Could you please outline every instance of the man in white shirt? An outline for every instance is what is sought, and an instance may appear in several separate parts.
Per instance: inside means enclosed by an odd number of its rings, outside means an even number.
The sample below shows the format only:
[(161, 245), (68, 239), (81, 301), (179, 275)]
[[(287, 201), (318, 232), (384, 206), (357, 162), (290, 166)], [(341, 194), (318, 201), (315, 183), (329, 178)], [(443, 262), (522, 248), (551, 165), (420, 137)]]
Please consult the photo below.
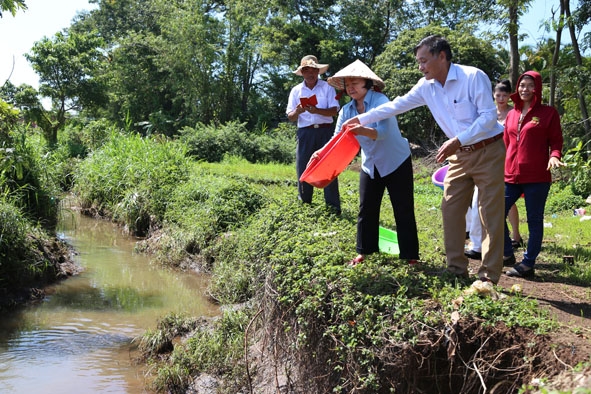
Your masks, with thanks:
[[(296, 168), (298, 180), (298, 195), (300, 200), (305, 203), (311, 203), (313, 195), (313, 186), (299, 180), (307, 165), (313, 153), (324, 146), (331, 138), (334, 132), (333, 117), (337, 115), (339, 107), (335, 89), (325, 81), (319, 79), (319, 75), (327, 71), (328, 64), (319, 64), (316, 57), (312, 55), (302, 57), (300, 66), (293, 73), (303, 77), (304, 81), (292, 88), (289, 97), (286, 111), (289, 121), (297, 123), (297, 137)], [(336, 179), (324, 188), (324, 196), (326, 204), (340, 214), (341, 210), (340, 197), (338, 185), (338, 179)], [(302, 106), (301, 99), (315, 96), (316, 104), (306, 103)]]
[(409, 110), (426, 105), (443, 131), (449, 139), (439, 148), (436, 157), (437, 162), (449, 161), (449, 169), (444, 181), (444, 193), (442, 208), (447, 270), (455, 276), (468, 277), (468, 258), (464, 255), (466, 215), (475, 186), (479, 189), (479, 210), (482, 223), (482, 262), (478, 272), (479, 279), (498, 283), (503, 267), (504, 217), (504, 169), (505, 147), (502, 141), (503, 128), (497, 121), (496, 107), (493, 101), (491, 81), (484, 72), (474, 67), (451, 63), (452, 54), (450, 44), (441, 36), (434, 35), (424, 38), (413, 50), (423, 76), (407, 94), (346, 122), (363, 125), (403, 113)]

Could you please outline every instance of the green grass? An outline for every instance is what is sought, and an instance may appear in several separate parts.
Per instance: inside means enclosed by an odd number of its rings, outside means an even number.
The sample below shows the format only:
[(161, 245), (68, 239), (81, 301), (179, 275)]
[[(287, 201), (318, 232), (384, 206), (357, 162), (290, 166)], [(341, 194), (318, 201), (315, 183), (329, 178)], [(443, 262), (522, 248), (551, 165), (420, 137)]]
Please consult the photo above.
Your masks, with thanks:
[[(412, 269), (393, 256), (380, 253), (370, 256), (363, 265), (352, 269), (345, 264), (355, 253), (355, 225), (358, 203), (358, 173), (349, 170), (339, 177), (343, 209), (343, 216), (334, 216), (324, 207), (321, 190), (316, 190), (312, 205), (301, 205), (296, 198), (294, 167), (287, 165), (255, 165), (232, 157), (219, 164), (195, 164), (186, 184), (179, 186), (179, 198), (169, 204), (167, 225), (175, 229), (175, 239), (191, 238), (190, 234), (207, 233), (198, 251), (207, 254), (212, 277), (209, 293), (222, 304), (249, 302), (271, 310), (265, 324), (281, 328), (281, 334), (303, 361), (323, 368), (332, 384), (347, 391), (354, 386), (367, 391), (377, 390), (385, 383), (378, 370), (385, 348), (402, 348), (419, 344), (427, 326), (442, 331), (456, 309), (464, 319), (493, 327), (498, 324), (529, 329), (543, 335), (559, 325), (533, 299), (513, 294), (501, 300), (463, 293), (472, 281), (451, 282), (430, 273), (445, 267), (440, 204), (442, 193), (430, 180), (431, 168), (415, 162), (415, 205), (423, 265)], [(538, 271), (542, 278), (554, 278), (583, 285), (591, 284), (588, 268), (590, 257), (588, 245), (575, 246), (576, 240), (591, 239), (591, 229), (566, 211), (548, 215), (547, 221), (554, 225), (547, 229)], [(259, 203), (243, 215), (238, 208), (230, 223), (220, 227), (215, 215), (205, 216), (206, 212), (215, 212), (216, 204), (234, 205), (237, 200), (215, 200), (210, 197), (226, 185), (232, 189), (245, 184), (249, 185), (247, 195), (256, 196)], [(186, 373), (191, 376), (199, 371), (222, 370), (228, 363), (243, 368), (240, 354), (217, 358), (205, 367), (186, 350), (174, 349), (182, 354)], [(386, 196), (382, 204), (381, 224), (394, 229), (393, 214)], [(575, 265), (567, 267), (561, 262), (564, 254), (575, 254)], [(209, 352), (220, 352), (219, 342), (214, 341)], [(525, 222), (520, 231), (527, 238)], [(239, 200), (245, 199), (244, 190), (239, 195)], [(526, 213), (521, 205), (522, 222)], [(454, 307), (461, 296), (464, 301)]]

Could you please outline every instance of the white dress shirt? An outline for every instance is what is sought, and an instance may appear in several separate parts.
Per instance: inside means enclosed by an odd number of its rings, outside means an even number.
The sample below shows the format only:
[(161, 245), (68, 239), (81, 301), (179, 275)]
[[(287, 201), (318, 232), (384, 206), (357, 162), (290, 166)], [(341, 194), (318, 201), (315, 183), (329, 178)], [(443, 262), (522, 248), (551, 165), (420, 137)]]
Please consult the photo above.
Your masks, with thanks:
[(435, 79), (428, 80), (423, 77), (417, 83), (408, 93), (359, 116), (360, 123), (364, 125), (397, 115), (421, 106), (427, 105), (436, 121), (448, 138), (457, 137), (462, 145), (470, 145), (480, 141), (497, 135), (503, 132), (503, 128), (497, 121), (496, 107), (493, 100), (491, 81), (484, 72), (474, 67), (451, 63), (444, 87)]
[[(293, 87), (289, 96), (286, 112), (288, 114), (294, 110), (300, 103), (300, 98), (316, 95), (318, 103), (315, 107), (322, 109), (326, 109), (336, 107), (338, 112), (339, 107), (339, 101), (335, 98), (336, 94), (336, 90), (325, 81), (319, 79), (313, 89), (309, 89), (304, 82)], [(333, 122), (333, 117), (316, 114), (305, 111), (298, 116), (297, 126), (300, 128), (307, 127), (316, 124), (328, 124)]]

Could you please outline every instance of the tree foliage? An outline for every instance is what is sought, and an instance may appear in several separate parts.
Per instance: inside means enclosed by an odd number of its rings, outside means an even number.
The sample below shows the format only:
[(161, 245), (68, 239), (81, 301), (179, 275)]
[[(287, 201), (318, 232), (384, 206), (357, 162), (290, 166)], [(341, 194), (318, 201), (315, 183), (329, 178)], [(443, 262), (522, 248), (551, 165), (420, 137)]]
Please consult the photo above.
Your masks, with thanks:
[(68, 31), (59, 32), (52, 38), (45, 38), (35, 43), (30, 53), (25, 56), (39, 76), (40, 87), (39, 92), (42, 96), (51, 98), (53, 110), (48, 114), (39, 107), (40, 112), (37, 120), (43, 129), (45, 137), (50, 145), (54, 145), (57, 141), (57, 132), (64, 127), (68, 111), (80, 111), (86, 106), (104, 105), (107, 99), (103, 83), (100, 77), (100, 71), (104, 62), (104, 56), (101, 47), (103, 43), (102, 39), (91, 32), (87, 34), (68, 33)]
[[(432, 34), (439, 34), (446, 37), (452, 48), (454, 63), (472, 65), (485, 71), (493, 83), (503, 75), (505, 70), (491, 43), (476, 37), (472, 34), (432, 25), (422, 28), (406, 31), (388, 45), (385, 50), (376, 60), (374, 71), (383, 78), (386, 85), (384, 93), (392, 98), (403, 95), (423, 76), (418, 69), (413, 51), (414, 47), (422, 38)], [(422, 107), (401, 115), (398, 118), (400, 129), (411, 141), (420, 142), (424, 147), (436, 144), (444, 138), (427, 108)]]
[(24, 0), (1, 0), (0, 3), (0, 19), (3, 15), (3, 11), (8, 11), (13, 15), (11, 16), (15, 16), (18, 9), (22, 9), (26, 11), (27, 7)]
[[(122, 127), (146, 134), (160, 133), (172, 136), (185, 127), (194, 127), (198, 124), (218, 125), (233, 121), (246, 124), (248, 129), (259, 130), (286, 121), (285, 110), (289, 90), (302, 79), (292, 73), (303, 55), (312, 54), (331, 66), (323, 78), (328, 77), (356, 59), (362, 60), (388, 81), (387, 95), (401, 94), (420, 78), (410, 49), (428, 32), (441, 31), (453, 42), (456, 62), (476, 66), (488, 73), (493, 82), (502, 77), (514, 78), (526, 69), (535, 69), (544, 75), (550, 72), (552, 50), (558, 46), (566, 55), (570, 50), (560, 45), (517, 48), (524, 35), (519, 30), (519, 20), (530, 5), (532, 0), (421, 0), (414, 2), (398, 0), (378, 0), (371, 2), (356, 2), (349, 0), (312, 1), (260, 0), (173, 0), (92, 0), (98, 7), (89, 12), (79, 14), (68, 31), (37, 43), (32, 55), (44, 80), (40, 93), (51, 98), (57, 110), (51, 119), (54, 130), (65, 119), (63, 115), (71, 108), (81, 111), (93, 118), (104, 117)], [(556, 58), (557, 108), (573, 108), (569, 101), (575, 93), (569, 81), (559, 75), (561, 70), (584, 81), (586, 57), (579, 62), (575, 72), (562, 53)], [(409, 139), (422, 144), (437, 142), (436, 128), (428, 112), (418, 110), (401, 122)], [(570, 16), (575, 33), (590, 23), (589, 0), (581, 0)], [(591, 46), (588, 34), (578, 38), (582, 52)], [(69, 75), (68, 83), (58, 88), (56, 81), (64, 75)], [(62, 75), (51, 74), (57, 64), (64, 69)], [(576, 116), (583, 116), (580, 103)]]

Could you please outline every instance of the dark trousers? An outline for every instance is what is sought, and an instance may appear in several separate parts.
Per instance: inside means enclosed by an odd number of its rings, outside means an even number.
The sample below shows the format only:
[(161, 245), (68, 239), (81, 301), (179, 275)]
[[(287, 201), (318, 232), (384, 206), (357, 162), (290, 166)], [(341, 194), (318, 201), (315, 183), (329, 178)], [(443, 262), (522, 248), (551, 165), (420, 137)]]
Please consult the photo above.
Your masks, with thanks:
[[(297, 133), (296, 168), (298, 183), (298, 195), (300, 200), (305, 203), (311, 203), (313, 195), (314, 187), (304, 182), (299, 182), (299, 179), (305, 170), (310, 158), (314, 152), (320, 149), (332, 138), (333, 132), (333, 128), (298, 128)], [(338, 178), (323, 189), (324, 193), (324, 197), (326, 204), (334, 208), (340, 212), (341, 208), (338, 182)]]
[(382, 178), (376, 168), (373, 180), (364, 172), (360, 171), (360, 202), (357, 226), (357, 253), (362, 254), (370, 254), (379, 251), (379, 223), (381, 203), (385, 189), (387, 189), (393, 209), (400, 252), (399, 259), (419, 259), (419, 246), (414, 208), (414, 191), (413, 174), (411, 156), (398, 169)]
[[(526, 251), (523, 256), (522, 262), (527, 266), (533, 267), (536, 259), (540, 252), (542, 244), (544, 229), (543, 225), (545, 205), (551, 184), (549, 183), (536, 183), (514, 184), (505, 183), (505, 218), (510, 208), (518, 199), (523, 193), (525, 203), (527, 222), (529, 232)], [(514, 253), (509, 233), (508, 227), (505, 220), (505, 230), (504, 255), (508, 256)]]

